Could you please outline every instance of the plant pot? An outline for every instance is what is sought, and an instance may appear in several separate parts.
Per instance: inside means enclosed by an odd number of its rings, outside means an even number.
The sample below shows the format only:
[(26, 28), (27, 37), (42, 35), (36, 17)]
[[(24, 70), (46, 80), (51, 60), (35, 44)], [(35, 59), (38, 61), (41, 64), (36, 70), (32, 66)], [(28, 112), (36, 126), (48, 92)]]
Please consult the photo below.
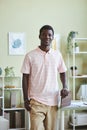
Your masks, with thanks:
[(70, 67), (71, 75), (72, 76), (76, 76), (77, 74), (77, 72), (78, 70), (76, 66), (72, 66)]
[(77, 70), (71, 70), (71, 76), (76, 76), (77, 74)]
[(75, 47), (75, 52), (79, 52), (79, 46), (77, 47)]

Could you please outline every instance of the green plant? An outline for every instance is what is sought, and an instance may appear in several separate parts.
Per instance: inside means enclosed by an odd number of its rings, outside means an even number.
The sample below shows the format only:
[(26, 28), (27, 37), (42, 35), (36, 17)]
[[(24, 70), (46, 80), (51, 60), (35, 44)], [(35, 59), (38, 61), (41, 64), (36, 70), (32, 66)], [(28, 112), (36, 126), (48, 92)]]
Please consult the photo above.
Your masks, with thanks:
[(75, 42), (75, 47), (78, 47), (78, 44), (79, 43)]
[[(78, 33), (79, 32), (74, 31), (70, 31), (67, 38), (67, 49), (68, 53), (71, 53), (73, 45), (73, 40), (76, 36)], [(75, 47), (79, 44), (75, 43)]]
[(8, 66), (4, 69), (5, 71), (5, 75), (6, 77), (9, 76), (7, 77), (14, 76), (15, 76), (13, 68), (15, 67), (8, 67)]

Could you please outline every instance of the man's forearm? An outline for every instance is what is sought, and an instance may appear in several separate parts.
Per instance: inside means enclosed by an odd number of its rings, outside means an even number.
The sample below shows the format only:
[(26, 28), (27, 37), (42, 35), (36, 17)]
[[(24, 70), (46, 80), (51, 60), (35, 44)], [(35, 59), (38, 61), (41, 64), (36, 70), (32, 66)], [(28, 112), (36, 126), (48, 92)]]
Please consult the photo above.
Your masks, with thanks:
[(23, 74), (22, 85), (23, 91), (24, 101), (27, 100), (28, 100), (28, 81), (29, 75), (25, 74)]
[(67, 88), (66, 81), (66, 73), (64, 72), (65, 73), (60, 73), (60, 77), (63, 87), (63, 88)]

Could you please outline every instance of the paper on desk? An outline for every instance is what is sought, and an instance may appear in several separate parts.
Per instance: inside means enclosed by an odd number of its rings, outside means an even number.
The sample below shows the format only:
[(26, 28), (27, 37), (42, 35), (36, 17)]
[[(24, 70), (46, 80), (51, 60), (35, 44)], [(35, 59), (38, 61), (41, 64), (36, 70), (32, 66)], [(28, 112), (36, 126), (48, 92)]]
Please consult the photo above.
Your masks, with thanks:
[(84, 106), (85, 107), (86, 106), (87, 108), (87, 102), (79, 101), (72, 101), (71, 104), (72, 108), (74, 106), (78, 106), (79, 107)]

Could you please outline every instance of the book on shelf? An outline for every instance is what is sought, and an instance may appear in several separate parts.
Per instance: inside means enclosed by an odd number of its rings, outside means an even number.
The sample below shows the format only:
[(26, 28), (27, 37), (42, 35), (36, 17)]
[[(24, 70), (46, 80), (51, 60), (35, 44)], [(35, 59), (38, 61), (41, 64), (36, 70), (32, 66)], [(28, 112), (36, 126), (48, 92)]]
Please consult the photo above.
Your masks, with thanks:
[(16, 91), (12, 91), (11, 94), (11, 99), (10, 97), (11, 101), (11, 108), (16, 108), (17, 101), (16, 103), (17, 99), (16, 101)]
[(19, 111), (15, 111), (15, 127), (17, 128), (21, 128), (21, 112)]
[(10, 111), (10, 128), (15, 128), (15, 111)]
[(9, 91), (5, 91), (4, 94), (4, 107), (6, 108), (10, 108), (11, 104), (10, 99), (10, 92)]

